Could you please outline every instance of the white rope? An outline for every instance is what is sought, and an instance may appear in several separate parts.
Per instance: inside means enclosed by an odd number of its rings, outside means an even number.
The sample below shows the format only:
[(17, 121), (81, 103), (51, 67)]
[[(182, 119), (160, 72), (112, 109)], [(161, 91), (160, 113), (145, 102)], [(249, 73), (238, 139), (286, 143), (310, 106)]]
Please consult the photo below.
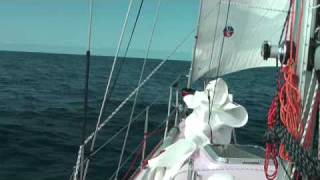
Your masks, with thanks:
[[(93, 138), (90, 149), (91, 152), (94, 148), (95, 143), (97, 134), (98, 132), (98, 128), (100, 124), (102, 116), (105, 106), (108, 93), (110, 85), (114, 70), (118, 57), (123, 40), (123, 37), (127, 26), (129, 15), (131, 11), (133, 0), (130, 0), (127, 11), (126, 15), (122, 29), (121, 34), (119, 39), (118, 44), (114, 58), (111, 70), (109, 75), (109, 79), (108, 80), (107, 85), (104, 96), (99, 115), (96, 125), (95, 131), (92, 136)], [(89, 164), (90, 160), (88, 160), (86, 164), (85, 170), (84, 173), (84, 179), (85, 179)], [(84, 144), (86, 144), (85, 142)]]
[[(309, 103), (307, 103), (310, 97), (311, 92), (311, 88), (313, 80), (314, 80), (314, 76), (315, 72), (313, 68), (312, 72), (310, 82), (309, 84), (307, 93), (303, 108), (303, 111), (301, 116), (301, 120), (304, 120), (306, 114), (307, 104)], [(298, 128), (298, 132), (300, 132), (301, 128), (301, 123)]]
[[(314, 105), (316, 100), (317, 92), (319, 84), (317, 80), (316, 79), (316, 84), (315, 86), (313, 95), (311, 104), (310, 105), (307, 121), (306, 120), (305, 126), (303, 130), (303, 134), (300, 142), (300, 145), (303, 146), (305, 139), (306, 134), (309, 127), (310, 123), (312, 120), (312, 114)], [(291, 171), (291, 177), (289, 178), (293, 178), (295, 170), (296, 170), (296, 166), (293, 166), (292, 170)], [(312, 82), (311, 80), (310, 85)]]
[[(145, 70), (146, 62), (148, 58), (151, 46), (153, 40), (154, 34), (159, 18), (159, 14), (160, 10), (161, 0), (158, 0), (158, 3), (156, 9), (156, 14), (153, 25), (149, 40), (144, 60), (138, 83), (138, 87), (141, 83), (143, 78), (143, 76)], [(134, 102), (132, 106), (130, 117), (128, 124), (128, 127), (125, 136), (123, 144), (121, 151), (120, 157), (118, 163), (115, 179), (117, 179), (119, 173), (120, 167), (122, 160), (127, 141), (131, 126), (132, 122), (133, 114), (134, 116), (135, 108), (136, 104), (139, 93), (139, 88), (135, 94), (134, 101)]]
[[(300, 143), (300, 145), (303, 145), (304, 143), (306, 134), (310, 124), (312, 120), (312, 116), (313, 108), (315, 104), (317, 93), (318, 87), (319, 85), (317, 80), (316, 83), (313, 94), (312, 101), (310, 105), (308, 116), (304, 129), (302, 137)], [(312, 83), (311, 81), (310, 84)]]

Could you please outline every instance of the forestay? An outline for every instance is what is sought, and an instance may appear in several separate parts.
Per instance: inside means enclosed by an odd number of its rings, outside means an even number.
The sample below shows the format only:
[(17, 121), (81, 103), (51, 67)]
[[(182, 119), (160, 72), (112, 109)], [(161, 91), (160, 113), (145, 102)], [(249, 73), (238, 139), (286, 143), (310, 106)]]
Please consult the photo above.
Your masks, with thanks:
[(250, 68), (268, 66), (275, 66), (276, 61), (264, 61), (260, 54), (260, 48), (264, 40), (267, 40), (274, 44), (277, 44), (281, 35), (284, 22), (287, 15), (289, 0), (213, 0), (202, 0), (198, 28), (197, 37), (193, 61), (191, 77), (191, 83), (202, 77), (214, 77)]

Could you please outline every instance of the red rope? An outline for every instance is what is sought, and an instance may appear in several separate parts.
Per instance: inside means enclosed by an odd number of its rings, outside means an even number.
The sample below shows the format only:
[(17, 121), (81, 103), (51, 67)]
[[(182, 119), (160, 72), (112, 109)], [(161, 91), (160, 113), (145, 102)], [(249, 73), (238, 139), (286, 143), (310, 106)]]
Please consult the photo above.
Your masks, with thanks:
[[(277, 177), (278, 169), (278, 164), (277, 157), (278, 153), (277, 152), (276, 145), (271, 143), (266, 143), (265, 150), (265, 154), (264, 169), (265, 175), (268, 180), (272, 180), (276, 178)], [(272, 129), (274, 127), (276, 120), (277, 107), (278, 97), (276, 96), (273, 100), (268, 112), (268, 119), (267, 123), (268, 129)], [(271, 160), (275, 167), (275, 171), (271, 173), (269, 173), (269, 166), (270, 160)]]
[[(274, 127), (276, 120), (278, 101), (280, 106), (280, 118), (283, 124), (297, 141), (301, 136), (301, 132), (298, 131), (301, 120), (301, 102), (300, 93), (298, 87), (298, 81), (296, 73), (296, 66), (298, 57), (300, 40), (301, 29), (303, 13), (303, 1), (301, 1), (301, 8), (298, 25), (298, 30), (295, 38), (297, 39), (297, 47), (295, 51), (294, 44), (294, 33), (296, 10), (296, 0), (290, 0), (291, 5), (289, 22), (286, 23), (285, 32), (285, 40), (289, 39), (290, 43), (290, 55), (288, 60), (287, 65), (281, 66), (281, 70), (283, 77), (283, 84), (281, 85), (280, 81), (280, 77), (278, 77), (278, 95), (274, 98), (269, 110), (268, 115), (268, 119), (267, 123), (268, 129), (272, 129)], [(268, 180), (272, 180), (277, 177), (278, 169), (278, 163), (277, 158), (278, 154), (283, 160), (289, 160), (289, 156), (285, 150), (283, 144), (280, 145), (279, 152), (278, 151), (275, 144), (270, 143), (266, 143), (266, 152), (264, 166), (265, 175)], [(269, 164), (271, 160), (274, 165), (275, 169), (271, 174), (269, 171)]]
[[(284, 82), (281, 88), (279, 93), (280, 111), (280, 118), (284, 126), (288, 129), (289, 133), (293, 136), (294, 139), (299, 140), (301, 136), (302, 131), (298, 131), (301, 121), (301, 100), (300, 93), (298, 87), (298, 79), (296, 73), (296, 68), (298, 56), (302, 21), (303, 13), (303, 1), (301, 1), (301, 10), (299, 15), (298, 30), (295, 39), (297, 39), (297, 47), (294, 55), (294, 30), (295, 26), (296, 6), (295, 0), (292, 0), (292, 4), (293, 3), (291, 12), (292, 12), (290, 19), (289, 27), (290, 52), (290, 56), (288, 60), (287, 66), (282, 66), (281, 70), (283, 74)], [(282, 159), (289, 161), (289, 156), (285, 149), (283, 144), (281, 144), (279, 150), (279, 154)]]

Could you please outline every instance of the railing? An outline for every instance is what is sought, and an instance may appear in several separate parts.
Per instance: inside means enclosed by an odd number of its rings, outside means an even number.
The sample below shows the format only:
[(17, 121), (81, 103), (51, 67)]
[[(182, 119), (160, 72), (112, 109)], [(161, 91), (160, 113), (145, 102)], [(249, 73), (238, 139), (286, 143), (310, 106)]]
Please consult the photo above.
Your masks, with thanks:
[[(134, 155), (138, 156), (137, 153), (140, 149), (141, 153), (138, 155), (141, 156), (140, 168), (142, 166), (146, 156), (147, 139), (153, 134), (160, 129), (164, 130), (164, 139), (166, 138), (169, 129), (173, 126), (177, 126), (179, 122), (180, 117), (180, 113), (179, 96), (179, 83), (182, 79), (182, 76), (179, 76), (176, 80), (172, 82), (169, 88), (169, 96), (168, 103), (167, 116), (163, 122), (152, 132), (148, 132), (149, 130), (150, 109), (157, 103), (160, 97), (160, 95), (144, 109), (137, 115), (133, 118), (132, 122), (138, 122), (139, 118), (143, 115), (145, 115), (144, 121), (144, 126), (143, 139), (141, 143), (134, 150), (121, 165), (119, 169), (123, 169), (128, 162), (132, 159)], [(115, 139), (128, 127), (128, 124), (123, 127), (106, 141), (101, 145), (90, 153), (87, 157), (84, 157), (84, 151), (86, 144), (80, 146), (79, 149), (76, 164), (70, 177), (70, 179), (77, 180), (84, 180), (83, 173), (84, 165), (94, 156), (113, 141)], [(113, 179), (116, 173), (115, 171), (109, 179)], [(135, 161), (138, 159), (135, 156)], [(146, 158), (150, 157), (150, 153), (148, 157)], [(153, 151), (157, 148), (157, 146)]]
[[(163, 140), (165, 140), (168, 134), (168, 130), (173, 126), (174, 127), (178, 125), (180, 108), (179, 110), (179, 81), (181, 80), (181, 76), (179, 76), (176, 80), (172, 82), (169, 88), (169, 94), (168, 105), (167, 116), (165, 120), (164, 120), (162, 124), (161, 123), (156, 130), (160, 128), (164, 123), (165, 125), (164, 132), (164, 136)], [(137, 174), (143, 167), (144, 162), (145, 158), (147, 142), (148, 134), (152, 136), (155, 131), (148, 133), (149, 110), (149, 106), (146, 111), (145, 125), (144, 128), (144, 136), (143, 141), (141, 144), (142, 147), (141, 156), (140, 168), (138, 168), (133, 172), (133, 176)], [(159, 149), (162, 142), (161, 140), (158, 144), (151, 152), (147, 157), (147, 159), (153, 156)], [(128, 178), (133, 166), (130, 166), (128, 170), (127, 169), (127, 173), (124, 177), (124, 180)], [(175, 103), (174, 107), (172, 104), (173, 96), (173, 90), (175, 90)], [(110, 177), (110, 179), (114, 179), (115, 173)], [(173, 125), (170, 126), (170, 124), (173, 119)], [(137, 152), (139, 148), (137, 148), (135, 152), (136, 153)], [(125, 163), (124, 162), (121, 168), (123, 168), (123, 167)], [(129, 158), (125, 161), (127, 162)], [(134, 161), (137, 159), (135, 157)]]

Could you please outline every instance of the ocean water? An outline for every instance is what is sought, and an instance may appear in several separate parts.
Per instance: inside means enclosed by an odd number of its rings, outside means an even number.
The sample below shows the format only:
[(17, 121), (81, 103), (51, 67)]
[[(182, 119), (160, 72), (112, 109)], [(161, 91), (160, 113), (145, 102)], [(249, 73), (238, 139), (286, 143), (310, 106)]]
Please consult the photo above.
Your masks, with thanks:
[[(68, 179), (76, 162), (78, 148), (80, 143), (81, 129), (83, 118), (83, 91), (85, 64), (85, 56), (71, 55), (16, 52), (0, 52), (0, 180), (31, 180)], [(231, 92), (234, 96), (234, 101), (245, 106), (249, 114), (249, 122), (245, 127), (237, 130), (238, 143), (263, 145), (263, 137), (267, 111), (275, 90), (275, 69), (271, 68), (248, 70), (232, 74), (225, 77)], [(135, 116), (151, 103), (155, 102), (150, 111), (149, 131), (156, 130), (163, 122), (166, 116), (168, 96), (168, 87), (178, 76), (187, 74), (189, 67), (189, 61), (168, 61), (141, 90)], [(93, 57), (91, 65), (89, 100), (89, 115), (87, 133), (92, 132), (96, 123), (112, 61), (112, 57)], [(141, 59), (129, 58), (124, 61), (117, 83), (114, 87), (113, 92), (103, 116), (104, 120), (136, 86), (142, 64)], [(92, 159), (88, 175), (88, 179), (106, 179), (113, 174), (117, 166), (123, 140), (124, 133), (121, 134), (96, 154)], [(128, 122), (132, 99), (106, 126), (99, 134), (97, 142), (97, 148), (106, 141)], [(143, 137), (144, 113), (133, 124), (129, 136), (127, 148), (124, 155), (124, 160), (131, 154)], [(148, 142), (148, 153), (163, 135), (155, 134)], [(161, 61), (151, 59), (147, 64), (145, 76)], [(120, 178), (124, 175), (129, 165), (128, 162), (120, 172)], [(184, 88), (185, 78), (179, 88)]]

